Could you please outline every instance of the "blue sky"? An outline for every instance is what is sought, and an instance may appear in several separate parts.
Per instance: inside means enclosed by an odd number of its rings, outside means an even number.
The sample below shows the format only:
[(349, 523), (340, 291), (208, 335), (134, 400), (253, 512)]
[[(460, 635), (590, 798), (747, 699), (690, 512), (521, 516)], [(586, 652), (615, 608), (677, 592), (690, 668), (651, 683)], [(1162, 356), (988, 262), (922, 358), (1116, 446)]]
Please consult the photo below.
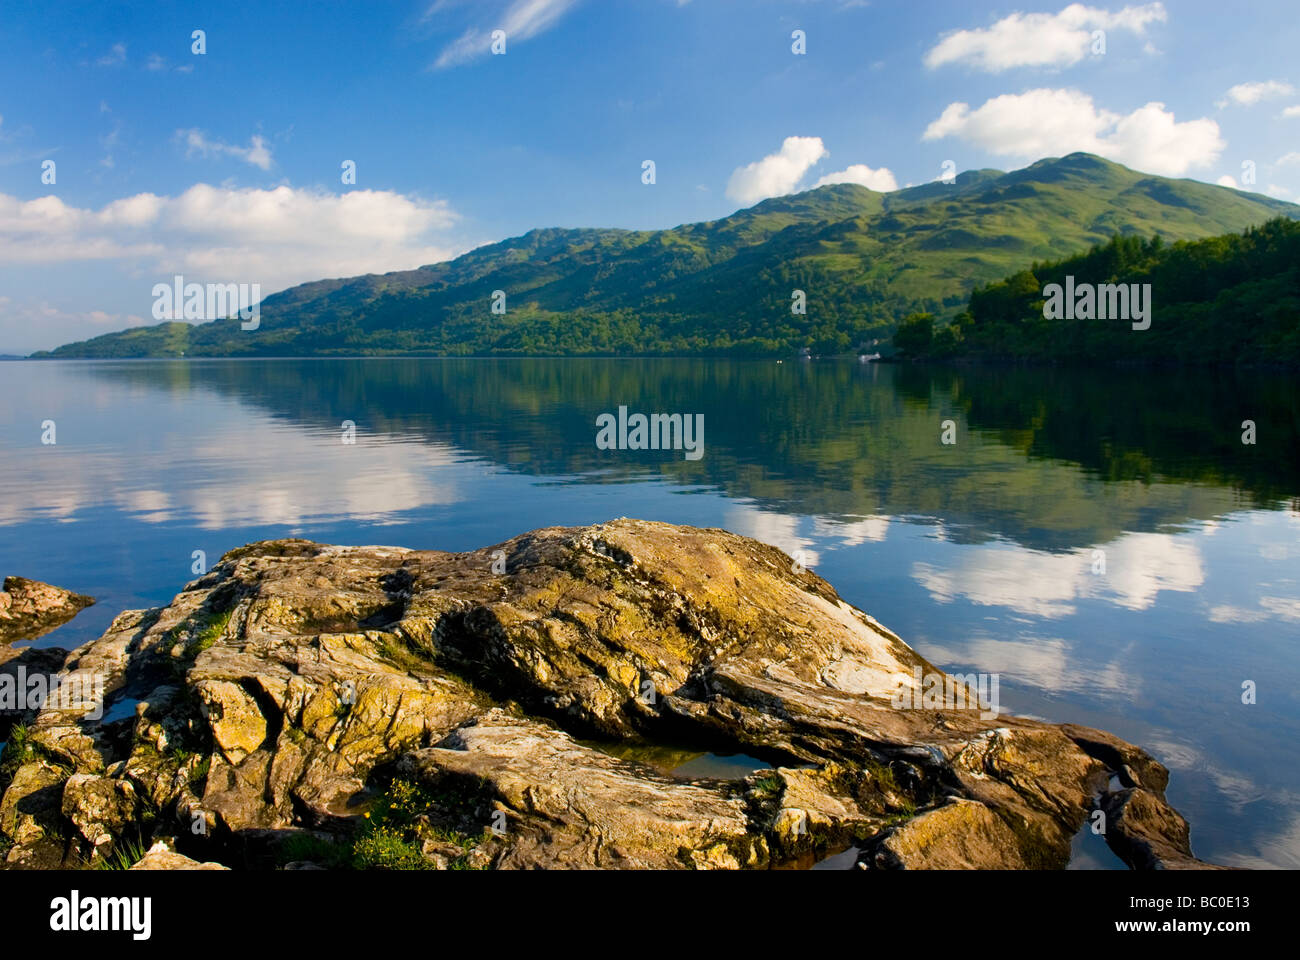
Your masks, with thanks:
[[(0, 34), (0, 353), (22, 353), (152, 320), (152, 286), (179, 272), (192, 281), (260, 283), (263, 295), (305, 280), (416, 267), (540, 226), (662, 227), (717, 218), (769, 196), (846, 178), (882, 190), (936, 179), (944, 168), (1013, 167), (1084, 148), (1148, 172), (1197, 178), (1300, 200), (1300, 24), (1294, 0), (1249, 3), (1001, 4), (875, 0), (425, 0), (360, 4), (10, 4)], [(505, 30), (505, 55), (490, 53), (491, 32)], [(356, 163), (356, 184), (341, 183), (341, 163)], [(192, 53), (194, 30), (204, 30), (206, 53)], [(642, 183), (644, 160), (655, 162), (655, 183)], [(806, 54), (792, 51), (794, 30), (804, 31)], [(55, 183), (41, 182), (44, 162), (54, 161)], [(1243, 163), (1253, 163), (1255, 183), (1243, 183)]]

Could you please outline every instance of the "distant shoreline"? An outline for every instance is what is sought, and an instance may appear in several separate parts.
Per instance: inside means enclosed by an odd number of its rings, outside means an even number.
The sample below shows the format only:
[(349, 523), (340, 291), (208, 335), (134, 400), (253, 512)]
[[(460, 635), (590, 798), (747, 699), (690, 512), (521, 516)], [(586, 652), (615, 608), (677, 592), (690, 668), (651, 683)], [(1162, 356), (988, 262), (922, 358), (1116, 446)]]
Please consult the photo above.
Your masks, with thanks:
[(891, 357), (862, 361), (854, 354), (824, 355), (808, 358), (798, 356), (689, 354), (601, 354), (579, 355), (549, 354), (485, 354), (457, 355), (414, 353), (348, 354), (221, 356), (216, 355), (117, 357), (67, 356), (0, 356), (0, 361), (135, 363), (140, 362), (276, 361), (375, 360), (417, 359), (434, 360), (532, 360), (615, 361), (670, 360), (799, 363), (823, 362), (856, 363), (865, 366), (875, 365), (968, 368), (1068, 369), (1074, 370), (1123, 368), (1173, 370), (1265, 370), (1288, 371), (1300, 369), (1300, 365), (1286, 362), (1266, 363), (1233, 360), (1194, 362), (1171, 360), (1116, 359), (1067, 361), (987, 357), (955, 357), (936, 359), (914, 359)]

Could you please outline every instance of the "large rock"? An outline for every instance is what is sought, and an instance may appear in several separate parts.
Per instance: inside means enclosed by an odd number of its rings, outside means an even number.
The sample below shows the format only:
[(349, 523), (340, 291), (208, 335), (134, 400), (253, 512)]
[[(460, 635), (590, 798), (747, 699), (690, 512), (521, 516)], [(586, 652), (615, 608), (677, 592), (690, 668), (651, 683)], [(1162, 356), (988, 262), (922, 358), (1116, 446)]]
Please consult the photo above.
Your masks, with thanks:
[[(469, 553), (326, 546), (296, 539), (258, 543), (234, 551), (162, 609), (122, 613), (99, 640), (75, 652), (61, 675), (99, 678), (115, 706), (109, 723), (76, 704), (42, 710), (27, 734), (49, 769), (120, 782), (159, 816), (150, 829), (186, 838), (186, 853), (237, 865), (271, 864), (283, 846), (297, 865), (330, 860), (386, 813), (417, 794), (428, 809), (369, 840), (385, 863), (514, 867), (796, 867), (856, 846), (866, 867), (1060, 867), (1110, 772), (1162, 802), (1168, 772), (1139, 748), (1099, 731), (961, 708), (931, 709), (894, 698), (924, 675), (946, 679), (899, 638), (777, 549), (727, 532), (623, 519), (585, 528), (549, 528)], [(693, 745), (759, 757), (773, 766), (738, 779), (682, 781), (639, 759), (666, 745)], [(1147, 829), (1181, 851), (1186, 841), (1173, 820), (1155, 818)], [(114, 827), (82, 810), (86, 847)]]
[(13, 576), (5, 577), (0, 596), (0, 644), (9, 644), (22, 640), (33, 640), (49, 632), (76, 616), (82, 609), (94, 603), (93, 598), (75, 593), (41, 582)]

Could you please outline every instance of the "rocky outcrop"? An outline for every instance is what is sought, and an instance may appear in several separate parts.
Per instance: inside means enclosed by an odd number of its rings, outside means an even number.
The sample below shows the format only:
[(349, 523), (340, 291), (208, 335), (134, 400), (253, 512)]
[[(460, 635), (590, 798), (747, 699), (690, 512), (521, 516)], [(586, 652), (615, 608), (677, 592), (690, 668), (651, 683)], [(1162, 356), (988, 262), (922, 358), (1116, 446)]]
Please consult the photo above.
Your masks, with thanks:
[(1137, 869), (1201, 869), (1209, 866), (1193, 857), (1190, 850), (1189, 829), (1186, 820), (1166, 802), (1162, 795), (1140, 787), (1132, 787), (1108, 794), (1102, 801), (1102, 808), (1109, 819), (1108, 838), (1111, 848), (1131, 867)]
[[(855, 847), (860, 868), (1039, 868), (1065, 865), (1072, 837), (1096, 805), (1117, 802), (1104, 785), (1113, 777), (1161, 802), (1168, 772), (1140, 749), (1100, 731), (966, 709), (929, 709), (894, 693), (940, 673), (895, 635), (773, 547), (723, 531), (622, 519), (592, 527), (543, 529), (467, 554), (273, 540), (235, 550), (162, 609), (122, 613), (100, 639), (74, 652), (61, 677), (102, 679), (112, 709), (99, 720), (90, 704), (48, 706), (26, 730), (22, 753), (0, 761), (0, 829), (9, 840), (9, 866), (94, 862), (126, 835), (166, 841), (178, 854), (235, 867), (756, 868), (802, 866)], [(651, 761), (664, 744), (753, 756), (768, 766), (733, 779), (682, 778)], [(1175, 821), (1145, 817), (1143, 829), (1197, 866)]]
[[(10, 576), (5, 578), (0, 595), (0, 644), (6, 645), (22, 640), (33, 640), (51, 631), (74, 617), (84, 608), (94, 603), (93, 598), (77, 594), (48, 584), (19, 577)], [(0, 658), (4, 658), (5, 649), (0, 645)]]

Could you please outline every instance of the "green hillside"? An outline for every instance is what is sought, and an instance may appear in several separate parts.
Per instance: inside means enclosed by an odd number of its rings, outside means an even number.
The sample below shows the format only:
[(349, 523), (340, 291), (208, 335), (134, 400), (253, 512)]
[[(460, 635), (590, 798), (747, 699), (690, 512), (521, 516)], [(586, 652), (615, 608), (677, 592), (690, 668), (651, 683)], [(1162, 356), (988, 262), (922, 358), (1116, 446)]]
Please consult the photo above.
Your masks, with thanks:
[[(417, 270), (307, 283), (266, 298), (257, 331), (243, 332), (236, 318), (189, 327), (175, 322), (110, 334), (41, 354), (64, 357), (315, 355), (418, 353), (461, 355), (789, 354), (808, 346), (815, 353), (844, 353), (891, 334), (902, 317), (921, 311), (948, 319), (964, 308), (971, 291), (1042, 261), (1070, 256), (1117, 235), (1160, 236), (1171, 242), (1240, 231), (1276, 216), (1300, 217), (1300, 206), (1204, 183), (1148, 176), (1091, 155), (1074, 154), (1006, 174), (991, 169), (964, 173), (952, 184), (932, 183), (883, 195), (849, 183), (768, 200), (723, 219), (657, 231), (602, 229), (541, 229)], [(807, 315), (791, 314), (791, 295), (796, 288), (806, 292)], [(490, 312), (494, 290), (506, 291), (507, 314)]]
[[(1166, 244), (1161, 237), (1118, 236), (1079, 255), (1032, 266), (1005, 279), (973, 290), (968, 310), (957, 316), (951, 326), (937, 330), (924, 316), (907, 318), (895, 338), (895, 347), (912, 357), (985, 359), (1039, 362), (1085, 362), (1127, 360), (1145, 362), (1277, 364), (1300, 367), (1300, 221), (1278, 218), (1247, 230), (1207, 239)], [(1142, 319), (1132, 315), (1104, 318), (1094, 309), (1086, 316), (1064, 315), (1065, 311), (1044, 309), (1054, 285), (1062, 291), (1116, 285), (1149, 290), (1149, 308)]]

